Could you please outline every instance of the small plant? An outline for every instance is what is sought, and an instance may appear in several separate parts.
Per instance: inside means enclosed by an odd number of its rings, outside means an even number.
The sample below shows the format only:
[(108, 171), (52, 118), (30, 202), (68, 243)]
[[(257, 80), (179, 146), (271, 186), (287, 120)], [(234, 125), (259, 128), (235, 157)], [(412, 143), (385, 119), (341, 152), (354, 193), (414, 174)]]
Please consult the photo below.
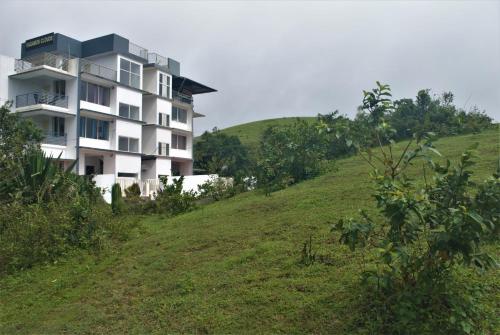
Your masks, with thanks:
[(122, 195), (122, 191), (120, 186), (117, 182), (112, 186), (111, 191), (111, 205), (113, 213), (116, 215), (123, 213), (124, 207), (124, 205)]
[(198, 190), (199, 196), (202, 199), (208, 198), (217, 201), (224, 199), (229, 198), (237, 194), (237, 189), (233, 186), (233, 181), (228, 178), (211, 178), (211, 179), (202, 184), (198, 186)]
[(125, 189), (125, 193), (127, 198), (137, 198), (141, 196), (141, 190), (139, 184), (135, 183), (133, 183), (133, 184)]
[(182, 175), (181, 177), (174, 179), (170, 185), (168, 182), (168, 177), (160, 177), (161, 186), (158, 192), (153, 205), (153, 212), (162, 213), (170, 215), (177, 215), (191, 210), (195, 208), (196, 193), (192, 192), (183, 192), (183, 184), (184, 178)]
[(310, 236), (308, 241), (304, 242), (301, 255), (301, 263), (307, 266), (314, 264), (316, 260), (316, 252), (313, 251), (312, 244), (312, 236)]

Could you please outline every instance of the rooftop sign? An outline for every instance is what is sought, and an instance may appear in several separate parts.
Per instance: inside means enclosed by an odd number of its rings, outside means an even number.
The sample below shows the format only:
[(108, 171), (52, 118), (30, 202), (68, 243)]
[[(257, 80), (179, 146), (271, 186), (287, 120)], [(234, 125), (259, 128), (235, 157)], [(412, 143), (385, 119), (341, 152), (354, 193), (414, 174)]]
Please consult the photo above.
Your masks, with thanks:
[(39, 47), (40, 47), (51, 44), (54, 42), (54, 33), (50, 33), (50, 34), (43, 35), (29, 40), (26, 40), (25, 44), (25, 48), (28, 49), (33, 49)]

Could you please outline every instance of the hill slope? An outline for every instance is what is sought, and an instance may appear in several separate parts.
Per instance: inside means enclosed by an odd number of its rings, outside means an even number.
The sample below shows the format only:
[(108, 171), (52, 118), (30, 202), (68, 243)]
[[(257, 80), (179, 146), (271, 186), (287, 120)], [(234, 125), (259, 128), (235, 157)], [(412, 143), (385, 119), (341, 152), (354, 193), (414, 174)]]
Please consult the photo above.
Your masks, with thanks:
[(257, 121), (238, 125), (231, 127), (226, 128), (221, 130), (224, 134), (238, 136), (241, 142), (246, 145), (250, 147), (257, 147), (261, 134), (270, 126), (281, 126), (290, 124), (294, 122), (298, 119), (302, 119), (308, 121), (312, 121), (316, 120), (316, 117), (285, 117), (281, 118), (271, 119)]
[[(374, 211), (367, 167), (358, 157), (338, 161), (338, 171), (275, 193), (270, 198), (251, 191), (225, 201), (212, 204), (172, 219), (155, 216), (144, 218), (141, 230), (120, 248), (99, 256), (83, 256), (70, 258), (57, 264), (29, 270), (0, 280), (0, 334), (68, 333), (72, 334), (159, 333), (313, 333), (352, 334), (358, 331), (348, 327), (364, 317), (358, 313), (356, 288), (359, 272), (358, 257), (337, 243), (338, 237), (330, 233), (330, 223), (346, 215), (355, 215), (360, 207)], [(489, 131), (481, 134), (446, 138), (436, 143), (438, 149), (448, 157), (455, 158), (473, 142), (480, 142), (479, 154), (482, 158), (475, 167), (475, 179), (480, 180), (491, 174), (498, 158), (498, 131)], [(317, 264), (307, 267), (300, 265), (301, 244), (313, 235), (313, 249), (329, 259), (329, 265)], [(499, 292), (491, 292), (487, 302), (494, 308)], [(495, 283), (495, 273), (490, 273), (481, 280)]]

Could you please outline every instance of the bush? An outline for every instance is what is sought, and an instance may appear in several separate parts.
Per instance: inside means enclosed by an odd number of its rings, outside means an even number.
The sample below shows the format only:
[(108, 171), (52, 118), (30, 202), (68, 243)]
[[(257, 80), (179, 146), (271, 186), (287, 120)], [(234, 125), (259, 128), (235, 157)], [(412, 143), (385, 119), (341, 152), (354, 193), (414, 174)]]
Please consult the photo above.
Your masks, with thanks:
[[(452, 167), (450, 161), (444, 167), (432, 160), (430, 153), (438, 153), (427, 136), (417, 137), (408, 143), (401, 155), (395, 155), (391, 137), (396, 132), (385, 123), (383, 115), (392, 108), (389, 86), (378, 84), (378, 88), (365, 94), (363, 106), (380, 124), (374, 128), (378, 143), (389, 142), (387, 147), (379, 146), (378, 152), (359, 146), (360, 154), (372, 168), (376, 190), (374, 196), (381, 215), (381, 221), (362, 211), (359, 219), (352, 218), (340, 220), (333, 229), (340, 231), (340, 241), (352, 250), (370, 248), (376, 257), (376, 264), (363, 263), (362, 282), (368, 291), (376, 291), (366, 298), (372, 302), (373, 320), (378, 320), (374, 333), (434, 333), (438, 328), (441, 333), (467, 334), (481, 330), (482, 312), (476, 305), (477, 296), (465, 286), (458, 290), (454, 272), (467, 265), (484, 271), (496, 265), (495, 259), (481, 250), (481, 246), (494, 229), (493, 218), (496, 214), (485, 208), (496, 200), (498, 190), (493, 183), (484, 184), (477, 196), (473, 197), (475, 184), (470, 181), (474, 155), (471, 150), (465, 152), (456, 167)], [(426, 177), (421, 184), (405, 175), (406, 169), (418, 158), (423, 158), (428, 164), (421, 173)]]
[(125, 193), (127, 198), (137, 198), (141, 196), (141, 192), (139, 184), (135, 183), (132, 184), (132, 185), (125, 189)]
[(107, 237), (122, 237), (114, 234), (115, 223), (111, 218), (111, 211), (108, 205), (101, 201), (89, 201), (89, 198), (71, 195), (62, 199), (55, 199), (42, 203), (24, 204), (18, 200), (0, 206), (0, 264), (1, 272), (9, 272), (15, 269), (27, 268), (39, 263), (51, 262), (75, 248), (97, 251), (101, 250)]
[(106, 204), (94, 182), (84, 176), (78, 176), (68, 170), (64, 172), (58, 168), (59, 160), (45, 156), (43, 152), (35, 148), (28, 148), (10, 164), (19, 166), (17, 176), (0, 180), (0, 188), (3, 196), (0, 203), (0, 272), (9, 272), (16, 269), (30, 267), (39, 263), (50, 262), (76, 248), (94, 251), (101, 250), (110, 238), (124, 239), (132, 225), (130, 220), (113, 220), (110, 206)]
[(257, 185), (261, 188), (268, 194), (276, 190), (281, 189), (298, 182), (318, 176), (327, 166), (325, 158), (327, 147), (327, 138), (320, 130), (317, 124), (310, 124), (302, 120), (298, 120), (293, 124), (289, 126), (273, 127), (268, 128), (263, 134), (261, 139), (256, 170)]
[(112, 186), (111, 191), (111, 206), (112, 210), (115, 215), (122, 214), (124, 211), (124, 202), (123, 202), (121, 186), (117, 183), (116, 183)]
[(215, 178), (215, 177), (198, 186), (198, 197), (202, 199), (206, 199), (207, 198), (216, 201), (232, 197), (238, 193), (238, 189), (234, 186), (233, 181), (226, 178)]
[(195, 202), (197, 198), (195, 192), (183, 192), (183, 184), (184, 176), (173, 180), (172, 184), (168, 184), (168, 177), (160, 177), (161, 186), (154, 200), (145, 199), (136, 204), (142, 213), (153, 213), (164, 214), (172, 216), (187, 212), (195, 208)]

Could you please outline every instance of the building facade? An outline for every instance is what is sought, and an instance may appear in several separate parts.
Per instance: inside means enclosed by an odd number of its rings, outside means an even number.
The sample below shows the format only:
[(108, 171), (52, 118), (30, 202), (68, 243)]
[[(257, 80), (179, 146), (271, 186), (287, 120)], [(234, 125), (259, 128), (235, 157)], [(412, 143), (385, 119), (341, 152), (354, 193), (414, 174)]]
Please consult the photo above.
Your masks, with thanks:
[(28, 40), (21, 45), (21, 59), (0, 55), (0, 104), (11, 100), (13, 111), (31, 119), (42, 129), (44, 136), (41, 147), (47, 154), (61, 159), (61, 164), (68, 167), (76, 161), (75, 172), (80, 175), (109, 176), (139, 180), (156, 180), (161, 176), (193, 175), (193, 119), (204, 115), (194, 112), (193, 95), (216, 91), (212, 88), (180, 75), (180, 63), (172, 59), (153, 53), (116, 34), (112, 34), (85, 41), (79, 41), (58, 33), (52, 33)]

